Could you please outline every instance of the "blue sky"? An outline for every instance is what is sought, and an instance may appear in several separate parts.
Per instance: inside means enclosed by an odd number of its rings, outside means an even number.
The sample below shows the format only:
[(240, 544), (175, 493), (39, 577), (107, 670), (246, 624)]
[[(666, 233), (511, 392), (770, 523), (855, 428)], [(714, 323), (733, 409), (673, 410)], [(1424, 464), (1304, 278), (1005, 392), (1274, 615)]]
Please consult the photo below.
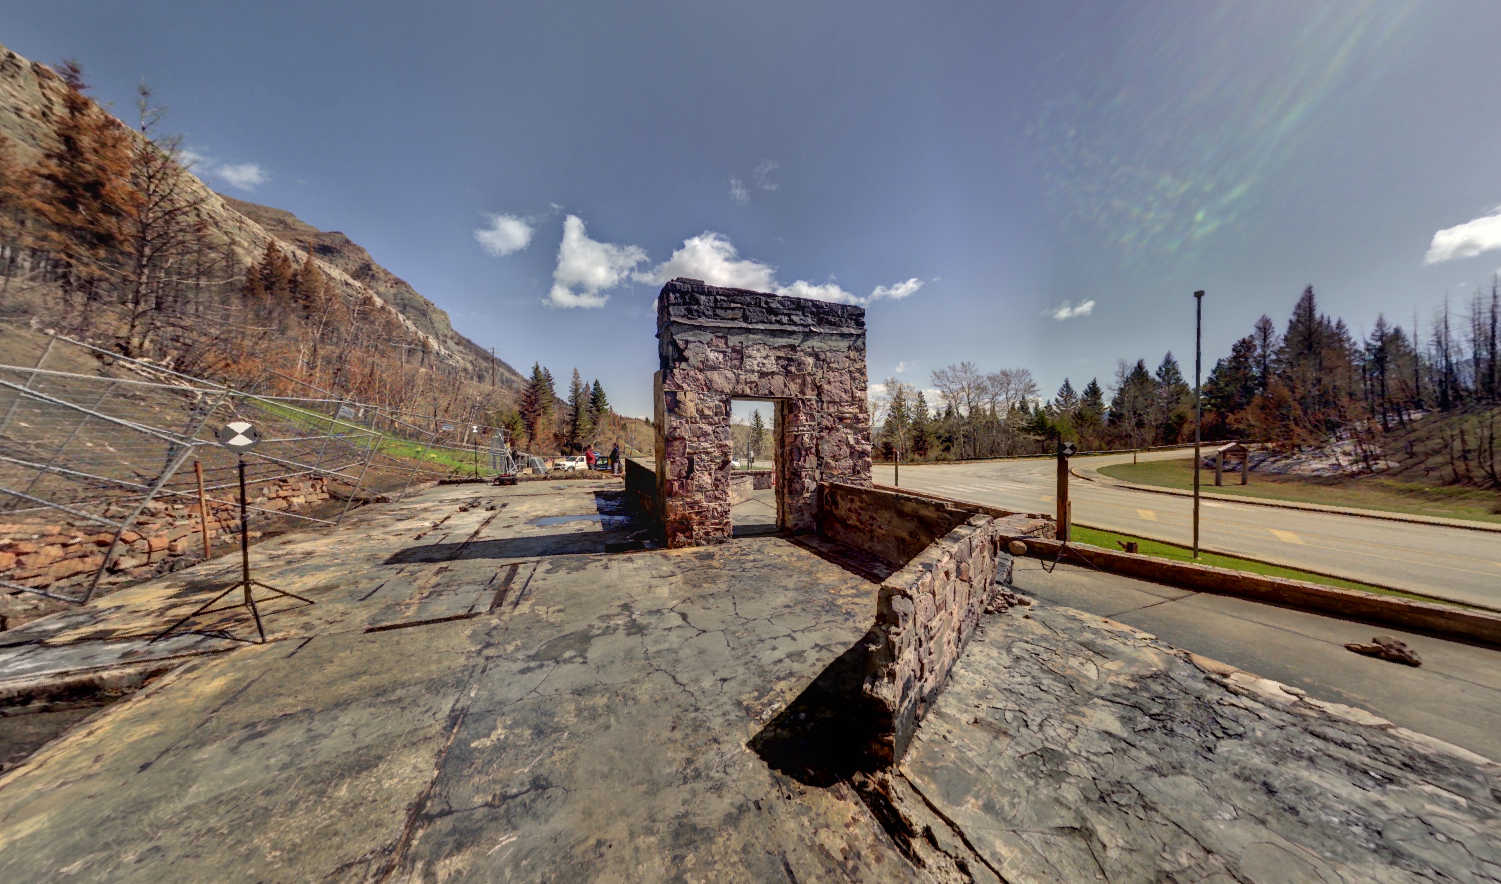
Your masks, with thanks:
[(1207, 289), (1205, 348), (1210, 363), (1264, 311), (1281, 324), (1306, 283), (1359, 333), (1381, 312), (1408, 326), (1415, 310), (1425, 327), (1446, 294), (1460, 302), (1501, 265), (1500, 3), (1405, 3), (969, 3), (681, 2), (512, 4), (93, 2), (11, 0), (0, 9), (0, 42), (34, 60), (81, 59), (100, 99), (128, 109), (136, 81), (148, 79), (217, 188), (346, 233), (452, 315), (455, 327), (524, 371), (539, 360), (558, 377), (600, 377), (620, 411), (647, 415), (655, 350), (652, 301), (663, 275), (685, 275), (867, 303), (871, 380), (894, 374), (925, 388), (930, 370), (964, 359), (983, 369), (1029, 366), (1045, 391), (1111, 376), (1116, 360), (1174, 353), (1192, 370), (1192, 290)]

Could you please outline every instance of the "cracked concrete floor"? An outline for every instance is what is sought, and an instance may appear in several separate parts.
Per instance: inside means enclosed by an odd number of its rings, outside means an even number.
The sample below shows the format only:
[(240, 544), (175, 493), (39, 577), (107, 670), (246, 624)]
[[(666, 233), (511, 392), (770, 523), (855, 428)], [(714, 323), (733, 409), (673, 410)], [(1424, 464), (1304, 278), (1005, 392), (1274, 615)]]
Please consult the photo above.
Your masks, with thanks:
[(986, 618), (899, 769), (817, 786), (771, 769), (746, 746), (770, 721), (786, 719), (858, 644), (874, 613), (876, 562), (840, 568), (836, 546), (776, 537), (743, 538), (716, 548), (675, 551), (643, 549), (641, 530), (622, 508), (618, 483), (437, 488), (401, 504), (367, 508), (337, 533), (287, 535), (256, 550), (257, 576), (317, 602), (270, 608), (271, 644), (248, 646), (202, 633), (246, 627), (225, 613), (194, 624), (200, 631), (152, 643), (155, 631), (193, 608), (232, 572), (222, 559), (109, 597), (104, 605), (27, 625), (0, 645), (0, 678), (167, 657), (186, 664), (76, 728), (0, 779), (0, 881), (636, 881), (984, 880), (1033, 881), (1496, 880), (1501, 861), (1496, 765), (1374, 718), (1178, 652), (1132, 628), (1045, 603)]
[[(632, 550), (634, 525), (618, 509), (618, 489), (528, 484), (512, 489), (436, 489), (400, 506), (372, 510), (337, 535), (299, 536), (260, 553), (259, 576), (317, 601), (269, 616), (276, 642), (196, 658), (136, 696), (85, 723), (0, 780), (0, 881), (147, 881), (262, 880), (736, 880), (901, 878), (910, 868), (850, 790), (811, 789), (770, 769), (745, 746), (758, 729), (866, 631), (874, 606), (873, 584), (780, 537), (749, 538), (709, 550)], [(172, 579), (112, 596), (109, 616), (36, 627), (33, 644), (10, 647), (12, 671), (44, 671), (50, 657), (101, 659), (105, 644), (149, 651), (142, 637), (197, 604), (213, 580), (185, 571)]]

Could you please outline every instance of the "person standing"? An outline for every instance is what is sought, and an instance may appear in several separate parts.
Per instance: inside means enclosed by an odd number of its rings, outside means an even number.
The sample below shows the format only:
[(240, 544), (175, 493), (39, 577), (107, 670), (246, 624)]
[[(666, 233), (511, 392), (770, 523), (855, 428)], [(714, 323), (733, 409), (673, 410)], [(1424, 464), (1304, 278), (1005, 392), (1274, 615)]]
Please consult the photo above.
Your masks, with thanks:
[(586, 448), (585, 455), (586, 466), (588, 471), (592, 472), (595, 466), (596, 456), (591, 446)]
[(618, 442), (615, 442), (609, 455), (609, 461), (612, 474), (619, 474), (621, 465), (621, 454)]

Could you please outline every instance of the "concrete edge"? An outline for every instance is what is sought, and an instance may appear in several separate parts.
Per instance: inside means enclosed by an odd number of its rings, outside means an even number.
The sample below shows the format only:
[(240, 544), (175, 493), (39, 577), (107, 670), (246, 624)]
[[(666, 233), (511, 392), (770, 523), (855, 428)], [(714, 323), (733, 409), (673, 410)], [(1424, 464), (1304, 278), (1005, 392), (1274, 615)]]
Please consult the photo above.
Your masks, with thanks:
[[(1455, 528), (1495, 533), (1501, 533), (1501, 525), (1440, 517), (1434, 517), (1289, 501), (1285, 501), (1202, 492), (1200, 498), (1222, 502), (1241, 503), (1250, 505), (1352, 516), (1379, 520)], [(1079, 479), (1130, 490), (1192, 498), (1192, 492), (1124, 481), (1099, 473), (1097, 468), (1088, 466), (1070, 467), (1070, 472)]]
[[(1232, 596), (1382, 626), (1395, 627), (1426, 634), (1469, 641), (1501, 649), (1501, 614), (1396, 598), (1290, 579), (1264, 576), (1207, 565), (1176, 562), (1138, 554), (1125, 553), (1079, 543), (1068, 544), (1077, 560), (1112, 573), (1213, 594)], [(1027, 545), (1029, 555), (1054, 555), (1062, 545), (1059, 541), (1031, 537), (1014, 537)]]
[(148, 681), (172, 670), (191, 660), (224, 652), (231, 649), (222, 649), (217, 651), (193, 653), (127, 664), (67, 670), (0, 681), (0, 709), (59, 698), (80, 698), (102, 693), (127, 693), (139, 689)]
[[(1303, 572), (1329, 578), (1361, 584), (1398, 593), (1428, 598), (1432, 603), (1480, 610), (1501, 614), (1501, 608), (1478, 603), (1449, 599), (1413, 589), (1383, 584), (1339, 574), (1302, 567), (1249, 555), (1207, 548), (1200, 545), (1200, 553), (1226, 557), (1281, 568)], [(1184, 549), (1188, 548), (1181, 542), (1145, 533), (1121, 531), (1078, 522), (1071, 526), (1125, 535)]]

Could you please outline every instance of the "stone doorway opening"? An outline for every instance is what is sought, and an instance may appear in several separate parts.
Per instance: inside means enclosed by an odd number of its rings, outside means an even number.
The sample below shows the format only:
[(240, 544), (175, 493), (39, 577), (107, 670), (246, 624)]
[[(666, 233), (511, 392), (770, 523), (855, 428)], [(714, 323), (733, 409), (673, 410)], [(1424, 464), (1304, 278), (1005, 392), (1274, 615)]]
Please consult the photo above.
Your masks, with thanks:
[(774, 399), (746, 399), (732, 398), (730, 427), (732, 456), (730, 482), (731, 534), (736, 537), (775, 533), (786, 525), (782, 486), (779, 480), (782, 416), (782, 403)]

